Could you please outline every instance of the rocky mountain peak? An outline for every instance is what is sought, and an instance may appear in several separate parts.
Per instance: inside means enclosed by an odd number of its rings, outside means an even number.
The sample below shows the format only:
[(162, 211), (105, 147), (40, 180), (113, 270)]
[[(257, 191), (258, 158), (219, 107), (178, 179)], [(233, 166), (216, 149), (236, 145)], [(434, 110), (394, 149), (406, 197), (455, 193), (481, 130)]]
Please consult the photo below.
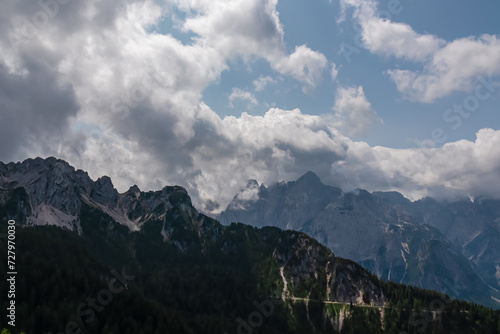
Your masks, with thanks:
[(259, 188), (259, 186), (258, 182), (254, 179), (250, 179), (247, 181), (246, 188), (248, 189)]
[[(39, 158), (29, 159), (22, 162), (4, 164), (0, 164), (0, 170), (2, 170), (2, 177), (0, 181), (0, 190), (3, 194), (0, 204), (5, 204), (10, 201), (17, 206), (18, 210), (11, 212), (12, 217), (28, 225), (55, 225), (74, 230), (79, 230), (78, 214), (81, 207), (80, 194), (85, 194), (91, 190), (92, 181), (86, 173), (80, 170), (77, 171), (65, 161), (50, 157), (46, 159)], [(14, 198), (12, 194), (17, 194)]]
[(111, 180), (108, 176), (104, 176), (95, 181), (93, 187), (89, 197), (99, 203), (112, 208), (117, 205), (119, 195), (117, 190), (114, 187)]
[(310, 171), (308, 171), (298, 179), (297, 178), (296, 184), (306, 184), (312, 187), (317, 186), (322, 186), (323, 184), (319, 177), (314, 172)]
[(390, 203), (396, 205), (407, 205), (411, 203), (411, 201), (403, 196), (401, 193), (393, 191), (388, 191), (390, 192), (373, 192), (373, 195), (379, 198), (388, 203)]
[(187, 210), (191, 210), (193, 204), (185, 188), (178, 186), (168, 186), (159, 191), (141, 192), (137, 185), (132, 186), (127, 192), (120, 194), (114, 187), (110, 177), (104, 175), (94, 182), (83, 170), (77, 170), (64, 161), (51, 157), (46, 159), (38, 158), (26, 160), (22, 162), (5, 164), (0, 163), (0, 205), (16, 208), (7, 213), (8, 218), (18, 220), (21, 224), (34, 225), (54, 225), (81, 232), (79, 217), (81, 209), (85, 205), (96, 208), (104, 212), (118, 223), (128, 226), (132, 230), (137, 230), (146, 219), (157, 219), (165, 215), (166, 211), (177, 205)]
[(134, 184), (134, 185), (129, 188), (130, 189), (126, 191), (125, 194), (137, 194), (141, 192), (138, 186)]
[(64, 183), (64, 179), (72, 175), (76, 170), (66, 162), (52, 157), (46, 159), (38, 158), (32, 159), (28, 159), (22, 162), (4, 164), (0, 162), (0, 169), (2, 176), (6, 177), (8, 176), (12, 186), (27, 184), (37, 181), (43, 173), (47, 179), (49, 179), (58, 184)]

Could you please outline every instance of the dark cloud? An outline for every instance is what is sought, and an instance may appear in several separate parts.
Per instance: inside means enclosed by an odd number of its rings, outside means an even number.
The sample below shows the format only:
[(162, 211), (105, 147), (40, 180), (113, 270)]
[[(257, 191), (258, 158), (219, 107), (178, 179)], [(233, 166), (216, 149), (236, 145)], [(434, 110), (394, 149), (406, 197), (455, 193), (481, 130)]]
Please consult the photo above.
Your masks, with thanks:
[(119, 135), (140, 145), (143, 150), (151, 153), (157, 161), (161, 161), (167, 173), (172, 173), (179, 168), (187, 168), (192, 167), (193, 163), (189, 151), (185, 149), (175, 132), (176, 127), (179, 127), (179, 119), (174, 113), (153, 108), (147, 100), (139, 104), (138, 107), (131, 110), (127, 117), (122, 119), (119, 115), (114, 116), (113, 126)]
[[(23, 38), (24, 42), (30, 42), (39, 38), (39, 34), (43, 34), (49, 32), (65, 39), (70, 38), (72, 34), (79, 33), (88, 29), (94, 27), (96, 32), (115, 27), (116, 20), (124, 13), (126, 4), (134, 1), (127, 1), (117, 0), (92, 2), (94, 1), (60, 0), (44, 0), (38, 1), (21, 0), (3, 2), (0, 14), (0, 31), (4, 32), (0, 38), (10, 43), (9, 39), (16, 35)], [(89, 13), (94, 11), (96, 14), (89, 18)], [(21, 29), (16, 32), (16, 27)]]
[(185, 144), (183, 148), (190, 152), (196, 151), (208, 161), (220, 159), (226, 159), (235, 156), (238, 149), (238, 145), (219, 133), (218, 130), (214, 124), (206, 120), (197, 119), (192, 128), (194, 134), (190, 140)]
[(77, 115), (79, 105), (71, 86), (61, 82), (54, 71), (43, 62), (29, 59), (24, 62), (29, 74), (19, 75), (10, 73), (5, 66), (0, 65), (0, 160), (7, 161), (16, 159), (24, 149), (32, 146), (49, 145), (54, 141), (61, 140), (68, 131), (69, 118)]
[(331, 150), (324, 148), (305, 149), (296, 147), (287, 143), (281, 143), (276, 146), (281, 150), (290, 152), (290, 153), (293, 158), (293, 164), (287, 167), (286, 173), (287, 172), (300, 175), (312, 169), (325, 180), (329, 179), (332, 171), (332, 164), (343, 159), (343, 156)]

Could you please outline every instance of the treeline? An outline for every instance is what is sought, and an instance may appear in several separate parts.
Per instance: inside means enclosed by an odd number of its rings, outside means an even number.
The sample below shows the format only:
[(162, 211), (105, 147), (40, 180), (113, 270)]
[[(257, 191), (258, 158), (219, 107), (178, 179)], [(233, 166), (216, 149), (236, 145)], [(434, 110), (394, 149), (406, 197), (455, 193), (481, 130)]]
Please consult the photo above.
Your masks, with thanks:
[[(0, 319), (0, 328), (8, 328), (14, 333), (40, 334), (53, 333), (115, 333), (235, 333), (239, 330), (251, 329), (256, 333), (296, 333), (290, 322), (290, 308), (281, 303), (273, 304), (271, 315), (265, 315), (258, 309), (263, 305), (268, 305), (278, 288), (278, 271), (269, 251), (272, 246), (263, 239), (250, 248), (247, 235), (242, 238), (241, 226), (236, 226), (230, 231), (225, 231), (221, 241), (204, 250), (197, 248), (187, 251), (180, 251), (175, 245), (164, 243), (161, 234), (161, 222), (148, 222), (140, 232), (132, 233), (96, 210), (84, 208), (81, 225), (84, 231), (83, 236), (51, 226), (23, 228), (17, 228), (16, 242), (18, 246), (16, 263), (18, 267), (16, 305), (16, 330), (8, 326), (6, 318)], [(122, 271), (134, 279), (126, 280), (127, 288), (115, 281), (113, 286), (119, 293), (110, 292), (109, 284), (113, 277), (113, 269), (121, 275)], [(186, 236), (176, 235), (179, 240), (192, 238), (192, 231), (186, 230)], [(277, 229), (271, 229), (268, 238), (277, 237)], [(0, 285), (0, 295), (6, 295), (6, 285)], [(0, 264), (0, 270), (6, 272), (6, 264), (3, 260)], [(251, 239), (258, 240), (251, 234), (259, 232), (253, 228), (249, 233)], [(0, 307), (7, 307), (6, 301), (2, 299)], [(0, 249), (6, 245), (0, 238)], [(263, 316), (250, 317), (257, 312)], [(292, 310), (299, 307), (291, 306)]]
[(390, 301), (386, 306), (384, 314), (384, 325), (385, 333), (474, 333), (491, 334), (500, 332), (500, 312), (477, 304), (452, 299), (448, 296), (437, 292), (390, 282), (384, 282)]

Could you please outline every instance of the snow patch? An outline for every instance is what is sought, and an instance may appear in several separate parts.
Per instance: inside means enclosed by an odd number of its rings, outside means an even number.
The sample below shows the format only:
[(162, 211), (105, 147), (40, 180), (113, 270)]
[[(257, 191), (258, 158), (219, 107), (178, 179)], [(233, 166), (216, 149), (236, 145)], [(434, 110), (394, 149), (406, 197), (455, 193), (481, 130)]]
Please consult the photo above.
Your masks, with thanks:
[(408, 244), (406, 243), (401, 242), (401, 246), (402, 246), (404, 251), (408, 254), (410, 254), (410, 252)]

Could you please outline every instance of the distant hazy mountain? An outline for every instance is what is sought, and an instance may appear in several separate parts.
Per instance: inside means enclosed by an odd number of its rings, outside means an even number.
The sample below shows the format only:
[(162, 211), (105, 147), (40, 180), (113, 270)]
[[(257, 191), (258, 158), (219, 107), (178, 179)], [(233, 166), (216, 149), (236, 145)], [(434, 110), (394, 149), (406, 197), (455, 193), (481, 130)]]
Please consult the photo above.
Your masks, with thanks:
[(344, 193), (338, 188), (324, 185), (314, 173), (308, 172), (296, 181), (286, 183), (282, 182), (266, 187), (252, 180), (234, 198), (227, 208), (216, 218), (223, 223), (241, 222), (255, 226), (275, 226), (304, 232), (326, 245), (337, 255), (355, 260), (384, 279), (441, 291), (455, 297), (473, 301), (494, 307), (498, 307), (500, 270), (500, 201), (484, 200), (451, 202), (439, 202), (429, 198), (413, 202), (396, 192), (380, 192), (370, 193), (364, 190)]

